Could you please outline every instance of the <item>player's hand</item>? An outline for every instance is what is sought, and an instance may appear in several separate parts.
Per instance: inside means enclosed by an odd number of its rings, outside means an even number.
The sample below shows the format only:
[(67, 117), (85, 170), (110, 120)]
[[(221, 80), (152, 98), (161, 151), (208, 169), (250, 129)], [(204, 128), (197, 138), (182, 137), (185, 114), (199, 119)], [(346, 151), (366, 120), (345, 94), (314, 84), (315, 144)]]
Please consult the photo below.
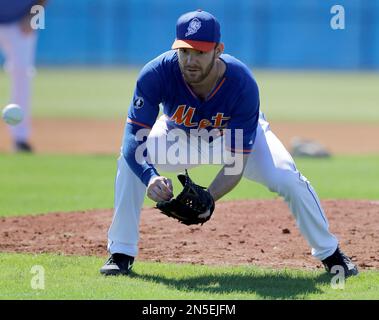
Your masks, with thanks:
[(152, 200), (156, 202), (163, 201), (167, 201), (171, 199), (174, 195), (173, 194), (173, 190), (172, 181), (169, 179), (165, 177), (161, 176), (157, 176), (157, 177), (152, 178), (149, 183), (147, 189), (147, 196)]

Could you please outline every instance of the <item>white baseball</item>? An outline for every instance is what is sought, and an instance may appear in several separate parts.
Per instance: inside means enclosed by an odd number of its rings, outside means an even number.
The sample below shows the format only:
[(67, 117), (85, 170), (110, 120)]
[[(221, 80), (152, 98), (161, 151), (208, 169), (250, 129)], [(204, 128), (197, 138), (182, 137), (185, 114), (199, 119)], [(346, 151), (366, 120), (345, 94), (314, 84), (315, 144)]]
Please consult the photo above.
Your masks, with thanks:
[(23, 119), (24, 114), (23, 113), (22, 109), (16, 104), (9, 104), (4, 108), (2, 112), (2, 116), (5, 122), (10, 125), (16, 125), (20, 123)]

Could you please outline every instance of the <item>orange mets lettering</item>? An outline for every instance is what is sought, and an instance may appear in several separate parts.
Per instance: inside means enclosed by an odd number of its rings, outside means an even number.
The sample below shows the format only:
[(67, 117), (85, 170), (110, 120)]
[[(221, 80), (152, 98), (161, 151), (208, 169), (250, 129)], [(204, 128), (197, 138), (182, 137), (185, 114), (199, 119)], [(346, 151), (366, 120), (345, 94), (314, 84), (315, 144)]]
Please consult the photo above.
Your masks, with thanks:
[(219, 112), (214, 116), (212, 117), (213, 123), (207, 119), (203, 119), (198, 122), (193, 122), (193, 118), (196, 110), (196, 108), (190, 107), (186, 110), (186, 105), (179, 105), (170, 119), (179, 125), (183, 125), (187, 127), (198, 127), (198, 129), (204, 129), (210, 126), (217, 128), (223, 128), (227, 125), (226, 121), (230, 119), (230, 117), (224, 117), (224, 113)]
[(187, 127), (193, 127), (197, 126), (198, 122), (192, 122), (192, 120), (194, 113), (196, 109), (192, 107), (189, 107), (187, 111), (184, 114), (184, 112), (186, 105), (179, 105), (177, 109), (171, 118), (171, 120), (178, 124), (179, 125), (183, 124)]
[(207, 128), (207, 127), (212, 125), (212, 123), (207, 119), (202, 119), (199, 123), (198, 129), (203, 129)]
[(214, 119), (214, 123), (213, 127), (217, 128), (220, 127), (221, 127), (223, 121), (226, 121), (230, 119), (230, 117), (223, 117), (224, 113), (217, 113), (215, 117), (214, 115), (212, 118), (213, 121)]

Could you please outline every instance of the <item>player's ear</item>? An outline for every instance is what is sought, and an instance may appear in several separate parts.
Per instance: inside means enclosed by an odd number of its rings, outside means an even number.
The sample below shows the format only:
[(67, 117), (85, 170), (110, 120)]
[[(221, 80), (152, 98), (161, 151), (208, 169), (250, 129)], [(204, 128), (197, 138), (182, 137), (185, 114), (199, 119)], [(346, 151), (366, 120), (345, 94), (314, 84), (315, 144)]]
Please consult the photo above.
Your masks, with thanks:
[(218, 57), (223, 53), (224, 49), (224, 44), (222, 43), (218, 43), (215, 49), (216, 55)]

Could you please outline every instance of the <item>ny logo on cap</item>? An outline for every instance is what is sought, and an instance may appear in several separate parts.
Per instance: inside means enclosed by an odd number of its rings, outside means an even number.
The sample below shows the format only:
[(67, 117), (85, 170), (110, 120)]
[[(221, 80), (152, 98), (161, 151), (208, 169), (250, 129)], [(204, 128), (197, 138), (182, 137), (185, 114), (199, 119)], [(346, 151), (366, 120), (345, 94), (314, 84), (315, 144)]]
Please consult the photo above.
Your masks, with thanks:
[(201, 27), (201, 21), (197, 18), (195, 18), (191, 20), (187, 29), (187, 32), (185, 33), (185, 37), (189, 37), (188, 36), (196, 33)]

